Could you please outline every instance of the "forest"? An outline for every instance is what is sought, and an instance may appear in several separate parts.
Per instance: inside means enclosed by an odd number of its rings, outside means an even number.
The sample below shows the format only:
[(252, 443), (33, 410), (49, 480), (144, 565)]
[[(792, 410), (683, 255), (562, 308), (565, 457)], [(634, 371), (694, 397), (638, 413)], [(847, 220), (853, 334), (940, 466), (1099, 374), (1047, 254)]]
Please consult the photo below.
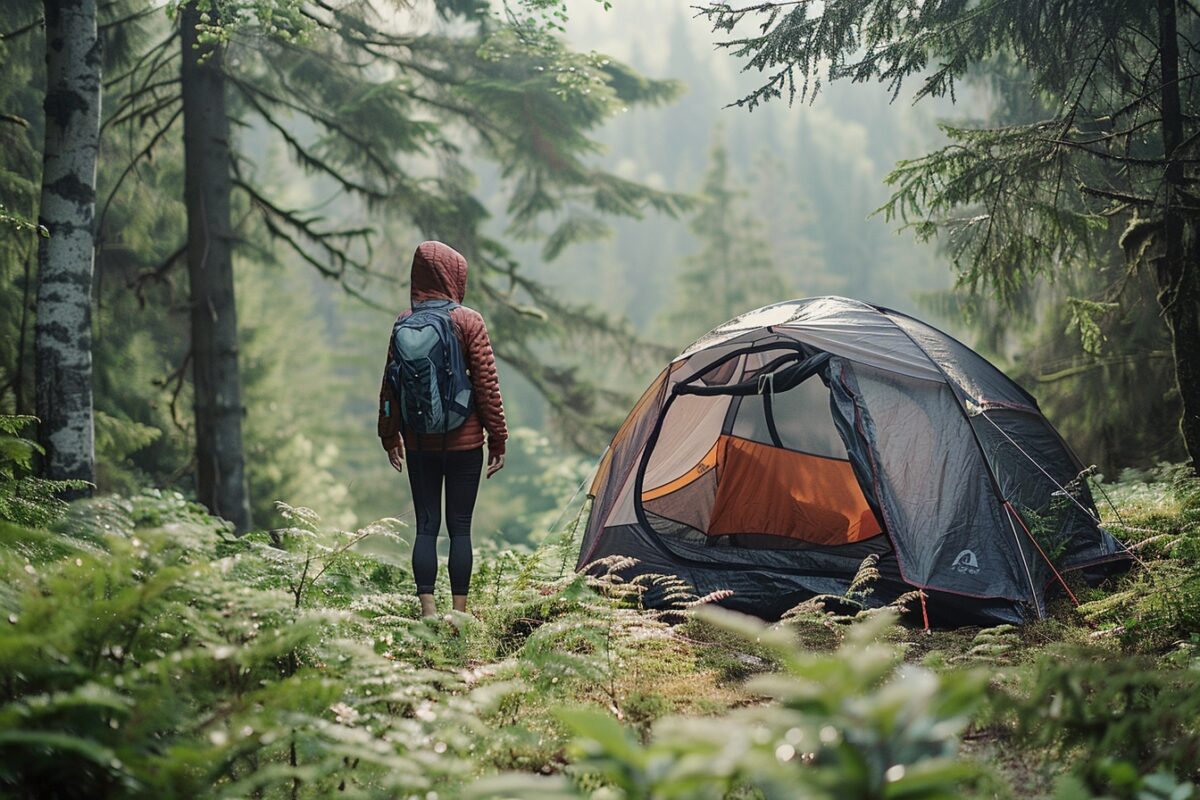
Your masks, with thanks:
[[(0, 0), (0, 618), (0, 797), (47, 798), (928, 798), (1200, 800), (1200, 5), (1188, 0), (639, 0)], [(421, 427), (404, 335), (432, 316), (445, 321), (445, 374), (461, 369), (472, 398), (459, 421), (434, 366), (426, 409), (443, 427)], [(464, 458), (477, 451), (465, 519), (450, 494)]]

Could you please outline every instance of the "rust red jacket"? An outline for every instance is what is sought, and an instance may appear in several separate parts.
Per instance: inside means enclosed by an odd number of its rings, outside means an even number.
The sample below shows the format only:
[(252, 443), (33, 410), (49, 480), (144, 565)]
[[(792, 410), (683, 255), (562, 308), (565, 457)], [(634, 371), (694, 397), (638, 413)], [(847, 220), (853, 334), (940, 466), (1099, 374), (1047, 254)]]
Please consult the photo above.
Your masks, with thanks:
[[(451, 311), (451, 322), (461, 344), (473, 390), (474, 409), (463, 425), (445, 435), (434, 434), (417, 437), (409, 431), (402, 431), (407, 449), (438, 450), (469, 450), (481, 447), (486, 443), (490, 454), (503, 454), (508, 435), (493, 350), (483, 317), (476, 311), (461, 305)], [(468, 266), (464, 257), (448, 245), (434, 241), (426, 241), (419, 246), (414, 255), (411, 272), (411, 304), (432, 300), (451, 300), (460, 304), (465, 296)], [(384, 373), (380, 393), (378, 434), (384, 448), (390, 450), (398, 443), (403, 427), (398, 404)], [(405, 310), (398, 319), (406, 318), (412, 310)], [(394, 356), (389, 342), (388, 361)]]

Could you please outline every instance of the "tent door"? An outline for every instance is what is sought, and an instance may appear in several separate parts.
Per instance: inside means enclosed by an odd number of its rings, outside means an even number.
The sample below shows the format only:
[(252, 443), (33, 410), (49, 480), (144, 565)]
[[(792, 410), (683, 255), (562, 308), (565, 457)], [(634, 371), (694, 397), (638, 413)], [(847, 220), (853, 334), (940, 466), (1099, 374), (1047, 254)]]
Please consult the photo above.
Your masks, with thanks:
[[(700, 373), (677, 385), (668, 399), (643, 454), (635, 485), (634, 504), (640, 520), (647, 528), (669, 538), (668, 529), (682, 525), (704, 536), (704, 544), (759, 549), (792, 549), (805, 546), (836, 546), (864, 541), (882, 532), (873, 504), (868, 501), (855, 468), (847, 454), (849, 449), (828, 390), (829, 354), (791, 353), (763, 364), (750, 380), (723, 386), (702, 385)], [(718, 437), (695, 468), (659, 486), (645, 487), (646, 468), (659, 442), (659, 436), (676, 399), (691, 395), (718, 403), (730, 404)], [(815, 375), (823, 381), (808, 382)]]

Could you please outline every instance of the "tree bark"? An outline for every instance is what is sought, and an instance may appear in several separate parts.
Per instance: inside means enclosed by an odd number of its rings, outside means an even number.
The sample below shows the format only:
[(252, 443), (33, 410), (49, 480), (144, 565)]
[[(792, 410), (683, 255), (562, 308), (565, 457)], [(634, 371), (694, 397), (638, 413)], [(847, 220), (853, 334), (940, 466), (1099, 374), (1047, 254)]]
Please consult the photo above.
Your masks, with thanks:
[(36, 410), (40, 420), (39, 439), (46, 452), (42, 469), (47, 478), (94, 480), (94, 428), (92, 378), (91, 295), (94, 266), (94, 229), (96, 168), (99, 139), (102, 57), (98, 34), (96, 0), (45, 0), (47, 87), (44, 104), (45, 130), (39, 221), (50, 233), (38, 244), (37, 313), (35, 328)]
[(1176, 0), (1158, 0), (1160, 69), (1162, 81), (1161, 96), (1163, 150), (1168, 162), (1164, 171), (1163, 190), (1163, 245), (1155, 270), (1160, 308), (1171, 333), (1177, 386), (1182, 402), (1181, 433), (1194, 469), (1200, 469), (1200, 242), (1195, 219), (1189, 219), (1184, 209), (1186, 178), (1179, 148), (1184, 140), (1184, 119), (1179, 90), (1179, 53)]
[[(200, 11), (194, 1), (181, 9), (182, 80), (185, 162), (185, 202), (188, 220), (186, 255), (189, 276), (198, 498), (209, 510), (233, 522), (238, 533), (250, 529), (251, 523), (241, 430), (243, 413), (238, 362), (238, 333), (232, 264), (230, 127), (227, 112), (222, 46), (199, 42)], [(217, 23), (215, 6), (204, 5), (212, 24)]]

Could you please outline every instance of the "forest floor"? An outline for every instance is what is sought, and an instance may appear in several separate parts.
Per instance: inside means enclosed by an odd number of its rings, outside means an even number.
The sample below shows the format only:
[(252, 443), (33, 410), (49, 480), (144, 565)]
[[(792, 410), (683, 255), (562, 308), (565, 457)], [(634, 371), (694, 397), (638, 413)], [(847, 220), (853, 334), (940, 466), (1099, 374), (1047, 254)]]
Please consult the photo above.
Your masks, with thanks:
[[(1, 630), (0, 787), (30, 796), (100, 796), (80, 788), (92, 783), (110, 796), (236, 796), (521, 797), (1190, 797), (1200, 759), (1200, 611), (1200, 504), (1194, 483), (1167, 476), (1151, 481), (1136, 476), (1108, 488), (1121, 518), (1110, 525), (1143, 559), (1133, 571), (1098, 588), (1075, 587), (1082, 606), (1057, 601), (1048, 619), (1024, 626), (930, 631), (899, 625), (884, 611), (848, 617), (811, 611), (774, 626), (705, 608), (673, 615), (642, 611), (628, 587), (573, 574), (576, 541), (569, 531), (531, 552), (504, 551), (477, 562), (471, 613), (419, 620), (406, 562), (405, 531), (387, 520), (354, 532), (326, 530), (308, 509), (284, 507), (292, 527), (238, 538), (179, 495), (158, 492), (78, 503), (50, 530), (0, 525), (0, 604), (10, 623)], [(872, 782), (897, 790), (876, 795)]]

